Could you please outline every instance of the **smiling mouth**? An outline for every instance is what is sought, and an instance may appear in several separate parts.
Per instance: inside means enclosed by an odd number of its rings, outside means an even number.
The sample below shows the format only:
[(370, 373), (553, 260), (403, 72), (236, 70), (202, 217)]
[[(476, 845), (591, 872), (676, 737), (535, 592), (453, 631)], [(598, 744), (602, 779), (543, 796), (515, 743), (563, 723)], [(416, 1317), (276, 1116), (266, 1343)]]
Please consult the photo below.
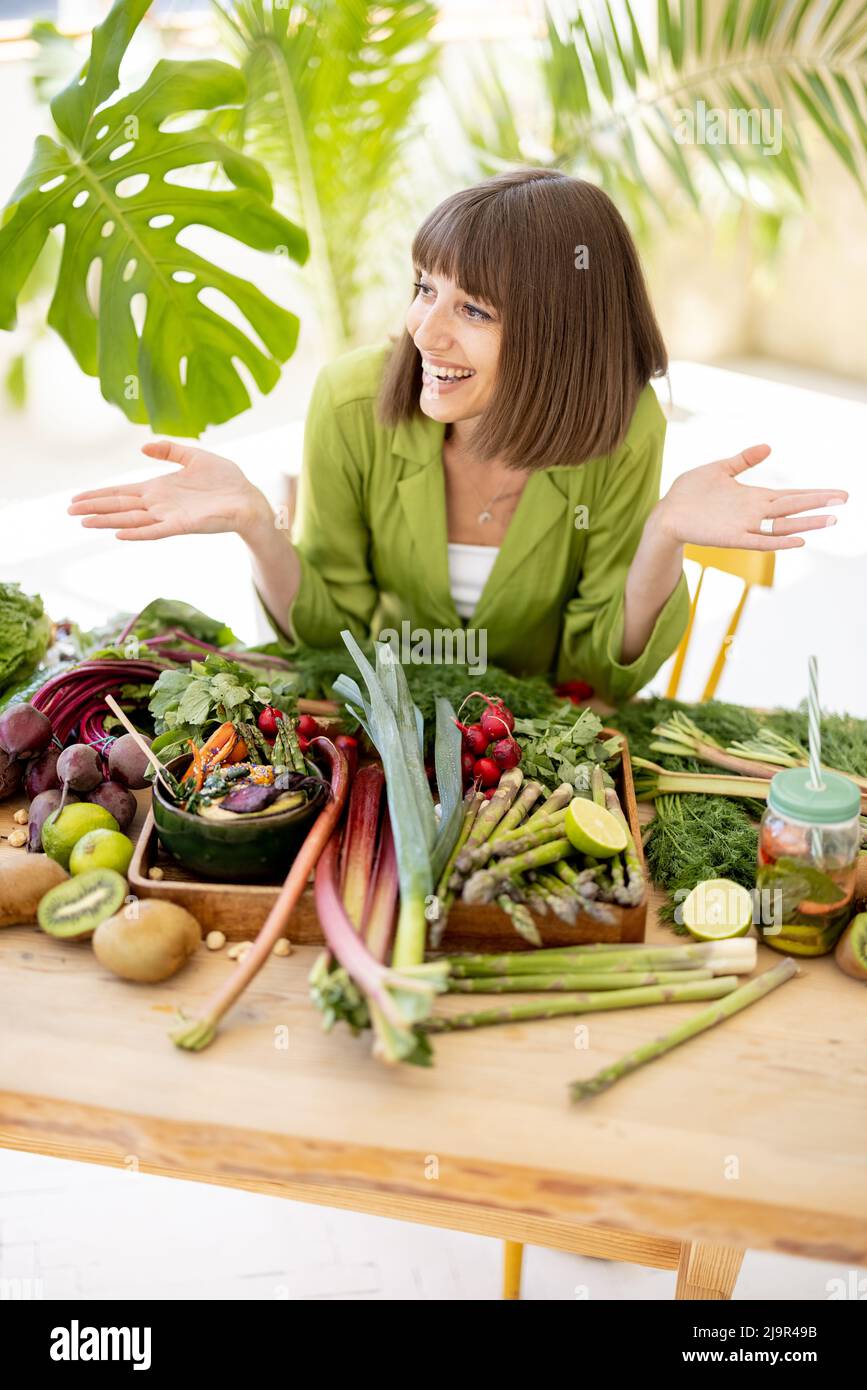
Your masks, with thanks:
[(473, 369), (458, 367), (441, 367), (422, 357), (422, 370), (423, 384), (428, 388), (455, 387), (474, 377), (476, 373)]

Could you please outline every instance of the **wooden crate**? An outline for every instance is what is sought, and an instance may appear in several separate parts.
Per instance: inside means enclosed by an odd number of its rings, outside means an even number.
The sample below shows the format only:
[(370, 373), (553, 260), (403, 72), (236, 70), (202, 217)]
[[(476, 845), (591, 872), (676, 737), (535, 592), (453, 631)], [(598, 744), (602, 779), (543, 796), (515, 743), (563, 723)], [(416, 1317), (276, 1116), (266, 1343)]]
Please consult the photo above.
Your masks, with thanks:
[[(257, 934), (279, 891), (280, 884), (245, 885), (207, 881), (184, 870), (160, 844), (152, 814), (149, 810), (139, 837), (127, 879), (136, 895), (172, 901), (188, 909), (198, 919), (204, 930), (219, 929), (232, 941), (251, 939)], [(629, 908), (610, 903), (612, 923), (601, 923), (581, 912), (573, 926), (552, 915), (534, 915), (544, 945), (559, 945), (601, 941), (643, 942), (649, 895), (647, 889), (640, 903)], [(520, 949), (527, 944), (518, 936), (508, 917), (494, 904), (469, 906), (458, 900), (451, 910), (444, 944), (450, 948), (492, 950), (501, 948)], [(641, 832), (628, 749), (624, 738), (622, 756), (614, 775), (618, 793), (643, 866)], [(292, 915), (285, 933), (293, 942), (318, 944), (323, 938), (309, 885)], [(155, 880), (148, 875), (151, 869), (160, 868), (163, 876)], [(616, 730), (602, 729), (600, 739), (615, 736)]]

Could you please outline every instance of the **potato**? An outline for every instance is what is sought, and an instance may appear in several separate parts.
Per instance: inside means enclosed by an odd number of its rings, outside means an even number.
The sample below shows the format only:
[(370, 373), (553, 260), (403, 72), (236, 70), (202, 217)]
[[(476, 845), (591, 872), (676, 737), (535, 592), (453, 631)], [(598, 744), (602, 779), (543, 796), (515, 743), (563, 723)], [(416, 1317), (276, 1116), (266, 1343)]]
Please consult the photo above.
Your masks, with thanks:
[(185, 909), (175, 904), (146, 899), (136, 903), (136, 916), (128, 916), (131, 910), (128, 906), (99, 925), (92, 938), (93, 949), (101, 965), (122, 978), (142, 982), (159, 982), (175, 974), (201, 943), (201, 932), (198, 921)]
[(35, 923), (37, 919), (37, 908), (41, 899), (49, 890), (68, 878), (68, 873), (57, 863), (43, 854), (28, 854), (22, 849), (3, 847), (0, 851), (0, 927)]

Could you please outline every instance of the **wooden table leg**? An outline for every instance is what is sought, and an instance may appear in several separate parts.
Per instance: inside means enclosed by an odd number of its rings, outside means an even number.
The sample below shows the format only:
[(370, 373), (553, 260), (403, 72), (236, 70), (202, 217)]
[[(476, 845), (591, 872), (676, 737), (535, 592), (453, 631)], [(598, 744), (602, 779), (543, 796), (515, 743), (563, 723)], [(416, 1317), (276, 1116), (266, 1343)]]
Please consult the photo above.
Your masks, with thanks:
[(503, 1269), (503, 1300), (519, 1300), (521, 1296), (521, 1287), (523, 1252), (524, 1248), (523, 1243), (506, 1239), (503, 1243), (504, 1264)]
[(731, 1298), (745, 1252), (741, 1248), (718, 1245), (704, 1242), (683, 1242), (678, 1268), (675, 1300), (727, 1300)]

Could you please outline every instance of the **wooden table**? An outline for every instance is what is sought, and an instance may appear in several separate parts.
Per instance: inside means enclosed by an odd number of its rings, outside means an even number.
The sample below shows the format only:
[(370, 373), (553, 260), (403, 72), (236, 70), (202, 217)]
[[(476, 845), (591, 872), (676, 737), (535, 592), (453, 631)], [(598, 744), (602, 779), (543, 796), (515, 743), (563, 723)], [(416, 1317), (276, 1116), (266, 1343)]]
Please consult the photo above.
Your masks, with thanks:
[[(314, 947), (269, 962), (205, 1054), (181, 1053), (166, 1037), (178, 1005), (193, 1013), (233, 963), (204, 948), (178, 976), (158, 986), (129, 985), (102, 970), (86, 943), (60, 944), (31, 927), (0, 931), (0, 1146), (225, 1185), (537, 1244), (679, 1269), (678, 1297), (728, 1297), (746, 1246), (862, 1266), (867, 1258), (867, 992), (826, 959), (805, 962), (801, 976), (762, 1002), (579, 1107), (569, 1103), (567, 1086), (684, 1016), (682, 1005), (538, 1022), (435, 1038), (436, 1067), (387, 1069), (371, 1059), (369, 1041), (340, 1028), (326, 1036), (306, 993)], [(654, 898), (647, 933), (649, 941), (672, 939), (656, 920)], [(0, 834), (10, 829), (12, 806), (0, 806)], [(761, 970), (777, 959), (760, 947)]]

